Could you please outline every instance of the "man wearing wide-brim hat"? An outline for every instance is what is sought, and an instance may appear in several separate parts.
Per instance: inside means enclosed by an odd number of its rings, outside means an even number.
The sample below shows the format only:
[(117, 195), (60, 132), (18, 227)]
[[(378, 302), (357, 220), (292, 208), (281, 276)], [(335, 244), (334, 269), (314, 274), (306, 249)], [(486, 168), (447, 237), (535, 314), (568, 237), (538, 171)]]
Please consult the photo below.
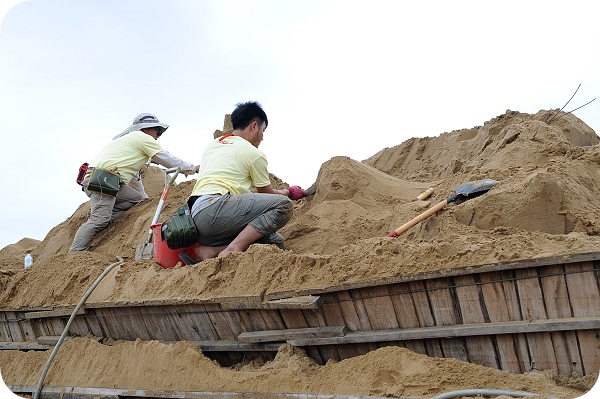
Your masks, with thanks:
[(167, 168), (180, 167), (183, 174), (187, 175), (198, 172), (199, 166), (186, 162), (164, 150), (157, 140), (167, 129), (170, 125), (160, 122), (155, 115), (148, 113), (142, 113), (135, 117), (132, 125), (107, 144), (90, 164), (88, 172), (92, 172), (95, 168), (117, 172), (122, 181), (116, 196), (90, 190), (88, 186), (89, 182), (89, 173), (82, 183), (83, 190), (91, 200), (91, 212), (89, 218), (78, 230), (69, 251), (85, 251), (89, 249), (96, 234), (104, 229), (124, 212), (140, 202), (147, 196), (138, 175), (140, 170), (149, 160)]

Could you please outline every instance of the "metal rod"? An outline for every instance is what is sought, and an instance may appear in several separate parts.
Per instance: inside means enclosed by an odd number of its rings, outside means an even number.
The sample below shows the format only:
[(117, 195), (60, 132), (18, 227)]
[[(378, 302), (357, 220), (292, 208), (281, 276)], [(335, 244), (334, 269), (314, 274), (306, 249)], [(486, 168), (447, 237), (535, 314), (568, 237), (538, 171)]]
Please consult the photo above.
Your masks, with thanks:
[(547, 124), (551, 124), (550, 123), (554, 118), (559, 113), (565, 108), (575, 95), (579, 89), (581, 85), (582, 84), (579, 84), (576, 90), (571, 97), (563, 107), (558, 111), (557, 112), (547, 123)]

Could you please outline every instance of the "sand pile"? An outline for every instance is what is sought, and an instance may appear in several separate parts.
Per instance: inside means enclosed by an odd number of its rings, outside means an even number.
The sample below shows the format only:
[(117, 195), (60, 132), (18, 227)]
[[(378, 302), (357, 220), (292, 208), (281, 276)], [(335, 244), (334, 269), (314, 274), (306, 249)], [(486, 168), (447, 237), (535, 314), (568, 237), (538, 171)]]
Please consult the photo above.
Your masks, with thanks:
[[(286, 239), (286, 250), (255, 244), (245, 253), (165, 270), (153, 261), (135, 261), (135, 249), (144, 242), (164, 184), (164, 173), (154, 166), (144, 170), (144, 181), (150, 199), (133, 208), (95, 238), (91, 252), (67, 254), (74, 235), (89, 213), (89, 203), (84, 202), (71, 217), (51, 230), (42, 242), (27, 239), (0, 250), (0, 308), (20, 309), (75, 304), (98, 275), (120, 255), (126, 261), (112, 271), (91, 296), (88, 302), (254, 295), (284, 291), (326, 287), (337, 284), (511, 260), (598, 251), (600, 245), (598, 217), (600, 210), (600, 148), (598, 135), (574, 115), (565, 114), (549, 123), (545, 123), (557, 110), (532, 115), (509, 111), (479, 126), (424, 138), (413, 138), (397, 146), (383, 149), (362, 163), (341, 155), (323, 163), (315, 182), (316, 194), (296, 202), (293, 220), (280, 231)], [(410, 358), (415, 355), (399, 348), (390, 348), (333, 365), (311, 367), (292, 378), (294, 366), (266, 365), (248, 375), (220, 369), (197, 353), (188, 368), (216, 367), (210, 373), (234, 373), (217, 379), (236, 382), (226, 386), (209, 385), (179, 388), (199, 390), (253, 391), (252, 378), (274, 381), (273, 392), (316, 392), (427, 397), (432, 391), (407, 387), (405, 371), (412, 381), (446, 380), (449, 390), (467, 388), (466, 373), (449, 371), (472, 366), (440, 359)], [(490, 178), (500, 182), (485, 194), (459, 204), (452, 204), (395, 239), (385, 235), (449, 196), (461, 183)], [(18, 365), (31, 361), (41, 364), (49, 354), (1, 351), (0, 358), (4, 378), (20, 385)], [(195, 182), (187, 181), (171, 188), (160, 222), (186, 200)], [(190, 347), (161, 347), (156, 343), (123, 343), (144, 362), (144, 353), (155, 351), (193, 351)], [(545, 377), (510, 376), (495, 370), (477, 370), (481, 373), (516, 379), (515, 385), (526, 391), (531, 381), (550, 381)], [(65, 369), (49, 379), (51, 385), (77, 384), (67, 381), (72, 373)], [(342, 370), (347, 379), (329, 375), (339, 384), (324, 387), (320, 376)], [(353, 367), (374, 371), (362, 385), (350, 371)], [(111, 348), (100, 345), (94, 355), (99, 363), (110, 358)], [(23, 256), (28, 248), (36, 259), (33, 267), (23, 271)], [(75, 356), (82, 356), (91, 343), (71, 342)], [(436, 191), (425, 201), (416, 200), (417, 195), (431, 186)], [(549, 395), (571, 398), (574, 391), (544, 391)], [(93, 373), (90, 381), (77, 383), (93, 385), (106, 383)], [(414, 369), (397, 367), (405, 361), (422, 365)], [(128, 385), (123, 376), (110, 376), (105, 378)], [(288, 184), (273, 176), (273, 186), (284, 187)], [(443, 377), (431, 377), (432, 369), (441, 370)], [(378, 359), (391, 357), (389, 367)], [(560, 382), (550, 379), (551, 387)]]
[[(215, 392), (270, 392), (385, 396), (411, 398), (430, 398), (441, 393), (465, 389), (497, 389), (539, 393), (541, 397), (572, 398), (580, 396), (594, 384), (595, 378), (589, 375), (583, 378), (559, 376), (551, 372), (534, 372), (522, 375), (516, 375), (452, 359), (437, 359), (418, 354), (401, 347), (384, 347), (367, 354), (338, 362), (330, 362), (323, 366), (316, 365), (302, 350), (283, 344), (272, 362), (253, 362), (236, 369), (222, 367), (205, 357), (197, 347), (185, 342), (167, 345), (154, 341), (121, 342), (114, 345), (104, 345), (87, 338), (77, 338), (68, 341), (60, 348), (45, 382), (50, 386), (109, 387), (128, 387), (144, 389)], [(42, 352), (1, 351), (0, 356), (1, 365), (10, 364), (9, 373), (2, 373), (5, 379), (35, 386), (49, 354)]]

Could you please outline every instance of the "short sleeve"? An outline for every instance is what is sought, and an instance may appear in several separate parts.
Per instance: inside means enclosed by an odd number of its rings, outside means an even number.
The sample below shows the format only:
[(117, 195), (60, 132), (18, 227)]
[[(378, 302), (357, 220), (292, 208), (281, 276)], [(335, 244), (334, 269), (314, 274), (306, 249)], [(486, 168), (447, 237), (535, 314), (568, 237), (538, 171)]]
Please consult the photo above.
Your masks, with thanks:
[(252, 183), (255, 187), (263, 187), (267, 186), (271, 184), (267, 166), (269, 165), (266, 158), (264, 155), (260, 155), (250, 166), (250, 176)]

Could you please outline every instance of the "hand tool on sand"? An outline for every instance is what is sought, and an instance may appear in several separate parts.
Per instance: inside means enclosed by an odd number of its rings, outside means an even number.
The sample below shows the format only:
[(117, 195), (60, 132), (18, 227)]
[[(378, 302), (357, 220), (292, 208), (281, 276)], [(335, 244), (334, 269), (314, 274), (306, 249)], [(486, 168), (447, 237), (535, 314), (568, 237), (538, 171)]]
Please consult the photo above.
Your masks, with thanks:
[[(151, 222), (151, 226), (157, 223), (160, 214), (164, 206), (169, 190), (179, 173), (181, 169), (181, 167), (166, 169), (165, 172), (165, 185), (155, 213)], [(148, 259), (152, 259), (154, 250), (152, 241), (153, 231), (150, 227), (146, 240), (143, 245), (139, 246), (136, 250), (135, 260)], [(169, 173), (173, 173), (173, 175), (169, 178)]]
[(315, 194), (316, 190), (316, 183), (312, 185), (307, 189), (305, 190), (306, 196), (307, 197), (312, 195)]
[(459, 201), (461, 202), (475, 197), (488, 191), (499, 182), (491, 179), (485, 179), (466, 183), (461, 185), (454, 190), (455, 194), (437, 204), (398, 228), (387, 235), (389, 237), (395, 237), (409, 229), (409, 228), (433, 215), (450, 203)]

